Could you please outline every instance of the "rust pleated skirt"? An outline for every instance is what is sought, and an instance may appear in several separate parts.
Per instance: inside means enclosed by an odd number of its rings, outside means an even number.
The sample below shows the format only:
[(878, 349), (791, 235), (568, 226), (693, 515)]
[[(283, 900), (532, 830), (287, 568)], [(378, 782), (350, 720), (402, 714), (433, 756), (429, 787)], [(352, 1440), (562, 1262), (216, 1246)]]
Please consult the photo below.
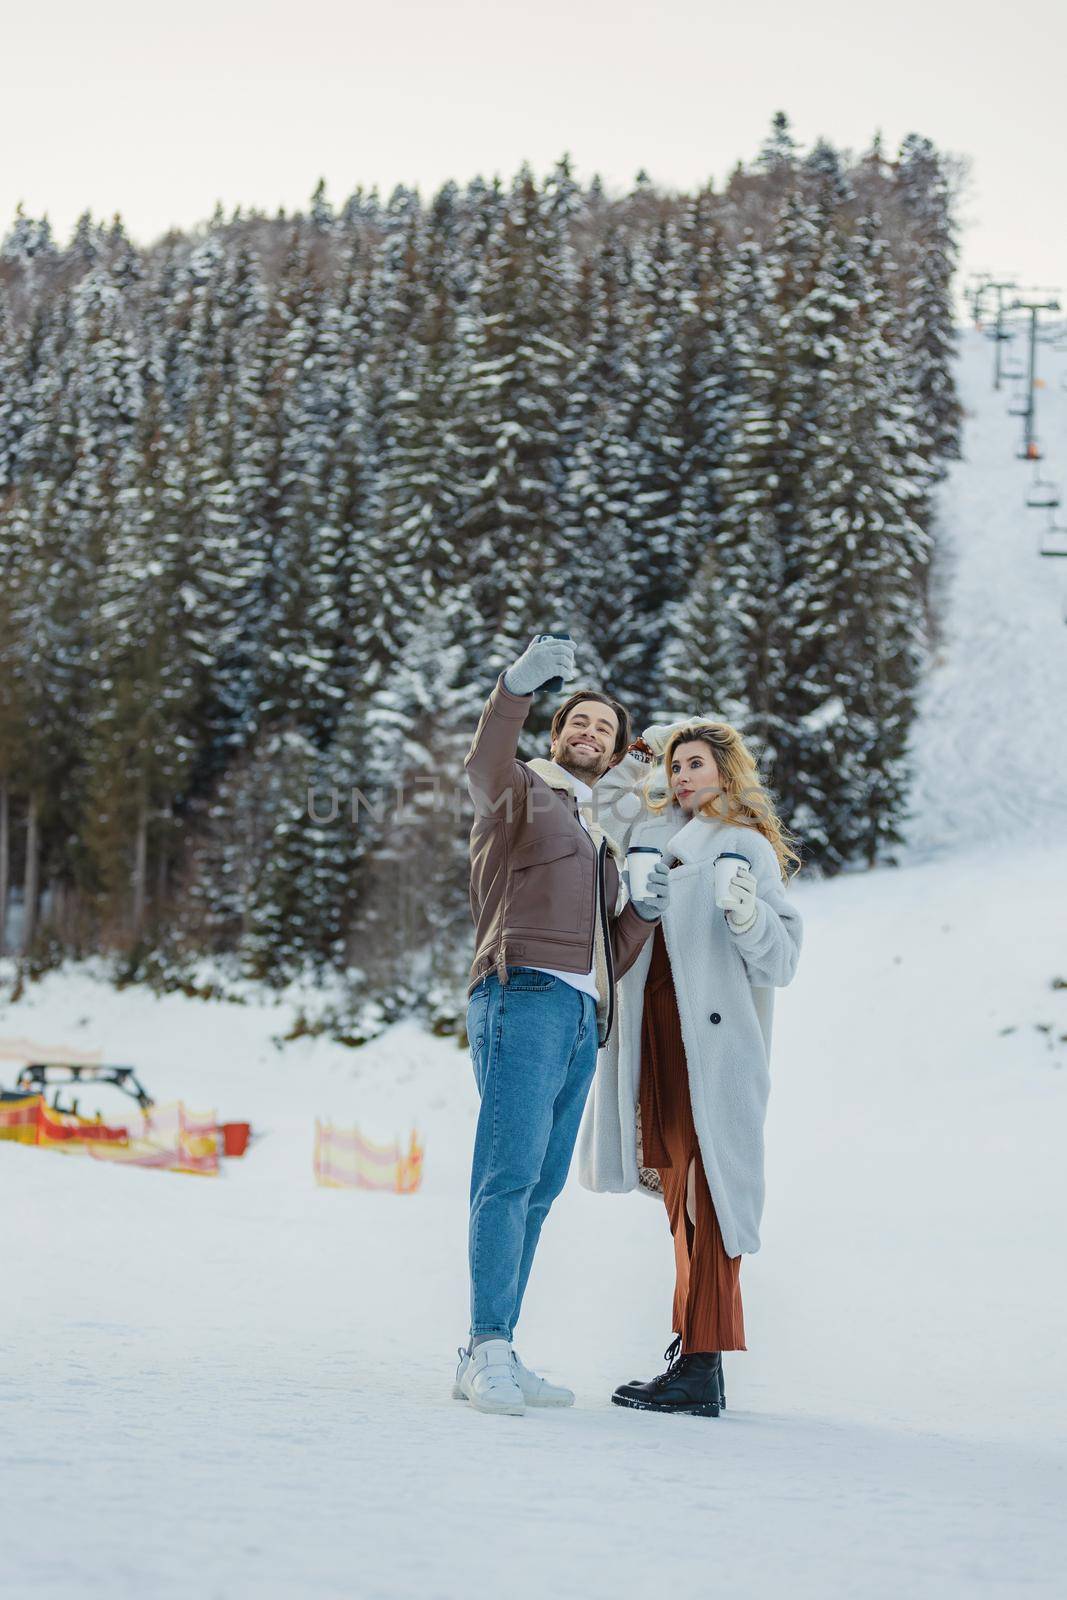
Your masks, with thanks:
[[(676, 1273), (672, 1327), (681, 1336), (683, 1353), (746, 1349), (739, 1278), (741, 1257), (730, 1258), (726, 1252), (705, 1174), (692, 1112), (687, 1064), (671, 969), (661, 925), (656, 927), (644, 998), (640, 1087), (643, 1164), (659, 1171), (675, 1249)], [(694, 1221), (688, 1215), (687, 1191), (690, 1165), (694, 1166)]]

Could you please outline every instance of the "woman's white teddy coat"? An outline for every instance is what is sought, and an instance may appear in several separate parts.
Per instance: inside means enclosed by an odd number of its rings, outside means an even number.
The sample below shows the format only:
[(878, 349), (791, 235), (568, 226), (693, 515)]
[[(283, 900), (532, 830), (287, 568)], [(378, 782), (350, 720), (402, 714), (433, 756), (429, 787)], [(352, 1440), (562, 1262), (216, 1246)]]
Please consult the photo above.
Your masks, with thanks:
[[(624, 824), (608, 810), (603, 823), (624, 845), (653, 844), (681, 863), (670, 872), (670, 900), (662, 924), (678, 1001), (694, 1117), (703, 1163), (728, 1256), (757, 1251), (764, 1198), (764, 1119), (770, 1084), (769, 1063), (774, 988), (791, 982), (803, 937), (801, 919), (785, 894), (778, 862), (771, 844), (754, 830), (688, 814), (673, 803), (656, 818), (641, 805), (641, 816)], [(639, 1090), (643, 996), (653, 946), (650, 939), (618, 986), (618, 1023), (600, 1054), (580, 1136), (579, 1179), (587, 1189), (622, 1193), (638, 1186), (636, 1115)], [(735, 935), (715, 901), (715, 858), (724, 850), (748, 857), (757, 880), (756, 921), (745, 933)]]

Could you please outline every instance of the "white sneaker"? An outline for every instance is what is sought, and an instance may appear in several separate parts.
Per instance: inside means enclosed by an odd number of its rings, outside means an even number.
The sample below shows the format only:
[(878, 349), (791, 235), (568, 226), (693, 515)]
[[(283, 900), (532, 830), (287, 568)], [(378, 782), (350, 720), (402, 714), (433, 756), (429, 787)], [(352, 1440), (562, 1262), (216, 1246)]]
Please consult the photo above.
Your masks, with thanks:
[(518, 1356), (516, 1351), (512, 1348), (512, 1358), (515, 1366), (518, 1383), (527, 1405), (534, 1407), (568, 1407), (573, 1405), (575, 1400), (574, 1392), (563, 1386), (553, 1384), (526, 1367)]
[[(511, 1354), (515, 1378), (526, 1404), (532, 1407), (571, 1407), (575, 1400), (574, 1392), (567, 1388), (552, 1384), (526, 1367), (512, 1348)], [(465, 1350), (459, 1349), (460, 1360), (451, 1396), (458, 1401), (467, 1398), (462, 1382), (469, 1358)]]
[(509, 1341), (501, 1338), (483, 1340), (469, 1356), (462, 1352), (452, 1396), (467, 1399), (478, 1411), (511, 1415), (522, 1415), (525, 1409), (525, 1400), (517, 1379)]

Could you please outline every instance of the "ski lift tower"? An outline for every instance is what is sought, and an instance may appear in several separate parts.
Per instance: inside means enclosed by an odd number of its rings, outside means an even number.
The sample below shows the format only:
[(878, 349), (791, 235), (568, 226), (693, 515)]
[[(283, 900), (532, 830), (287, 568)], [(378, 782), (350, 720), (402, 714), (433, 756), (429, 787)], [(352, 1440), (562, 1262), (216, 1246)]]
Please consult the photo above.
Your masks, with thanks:
[(1027, 389), (1025, 403), (1023, 448), (1019, 453), (1021, 458), (1034, 461), (1039, 460), (1041, 455), (1036, 438), (1036, 350), (1038, 315), (1044, 311), (1055, 312), (1060, 310), (1060, 303), (1056, 298), (1045, 301), (1015, 299), (1007, 309), (1028, 312), (1030, 319), (1028, 350)]
[(991, 274), (983, 272), (974, 274), (968, 288), (964, 291), (965, 297), (970, 303), (973, 321), (977, 329), (981, 329), (982, 323), (983, 301), (991, 280)]
[(993, 292), (996, 296), (996, 312), (993, 330), (991, 336), (994, 341), (994, 390), (999, 391), (1003, 374), (1002, 369), (1002, 355), (1004, 344), (1010, 340), (1012, 336), (1004, 327), (1004, 296), (1006, 291), (1018, 289), (1018, 285), (1014, 279), (1004, 280), (988, 279), (983, 286), (983, 292)]

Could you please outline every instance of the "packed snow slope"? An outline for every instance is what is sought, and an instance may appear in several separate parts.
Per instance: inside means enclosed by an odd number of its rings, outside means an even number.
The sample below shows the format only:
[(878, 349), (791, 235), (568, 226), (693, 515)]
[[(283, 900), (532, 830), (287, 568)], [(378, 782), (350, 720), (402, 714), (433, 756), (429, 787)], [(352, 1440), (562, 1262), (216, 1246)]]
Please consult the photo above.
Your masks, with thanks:
[[(1006, 381), (998, 394), (992, 390), (993, 344), (977, 333), (968, 333), (962, 342), (958, 384), (966, 411), (963, 462), (954, 467), (942, 496), (941, 541), (934, 574), (948, 601), (940, 647), (936, 650), (912, 747), (916, 768), (910, 841), (918, 853), (979, 841), (1011, 847), (1023, 836), (1063, 836), (1067, 812), (1067, 561), (1038, 555), (1050, 512), (1025, 505), (1036, 476), (1052, 484), (1064, 500), (1053, 516), (1067, 526), (1067, 328), (1059, 336), (1064, 347), (1038, 345), (1037, 427), (1044, 459), (1033, 465), (1018, 458), (1024, 424), (1006, 408), (1021, 401), (1023, 386)], [(1025, 361), (1024, 339), (1020, 328), (1005, 358), (1013, 365)]]
[[(1066, 627), (1020, 508), (1027, 470), (1012, 458), (1015, 426), (984, 388), (986, 347), (972, 340), (963, 360), (969, 452), (946, 486), (945, 523), (954, 551), (945, 642), (916, 746), (922, 776), (906, 865), (796, 887), (807, 930), (798, 976), (777, 1004), (763, 1250), (742, 1267), (749, 1351), (726, 1357), (729, 1412), (719, 1420), (640, 1416), (607, 1403), (615, 1383), (657, 1370), (669, 1336), (672, 1254), (663, 1211), (642, 1196), (593, 1197), (571, 1183), (547, 1224), (516, 1344), (526, 1360), (578, 1390), (573, 1411), (483, 1418), (448, 1397), (457, 1347), (466, 1330), (466, 1183), (477, 1101), (467, 1052), (406, 1023), (357, 1053), (318, 1039), (278, 1045), (292, 1011), (114, 991), (84, 970), (56, 973), (0, 1012), (0, 1032), (103, 1048), (107, 1060), (135, 1062), (153, 1093), (252, 1122), (260, 1138), (216, 1180), (117, 1169), (0, 1144), (5, 1352), (0, 1374), (4, 1555), (1, 1582), (14, 1597), (390, 1597), (711, 1595), (822, 1600), (832, 1597), (1060, 1596), (1067, 1557), (1064, 1374), (1067, 1304), (1062, 1265), (1067, 1044), (1066, 926), (1067, 846), (1057, 825), (1065, 760), (1051, 697), (1062, 693)], [(316, 1190), (310, 1165), (316, 1113), (383, 1139), (417, 1125), (426, 1143), (425, 1185), (412, 1198)], [(1033, 789), (1010, 825), (986, 826), (992, 781), (1022, 760)]]

